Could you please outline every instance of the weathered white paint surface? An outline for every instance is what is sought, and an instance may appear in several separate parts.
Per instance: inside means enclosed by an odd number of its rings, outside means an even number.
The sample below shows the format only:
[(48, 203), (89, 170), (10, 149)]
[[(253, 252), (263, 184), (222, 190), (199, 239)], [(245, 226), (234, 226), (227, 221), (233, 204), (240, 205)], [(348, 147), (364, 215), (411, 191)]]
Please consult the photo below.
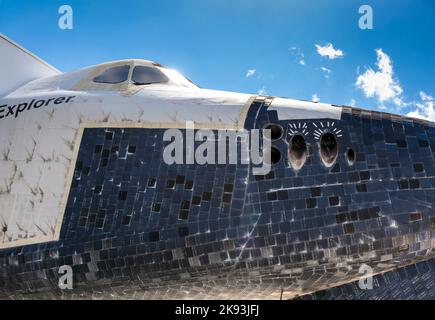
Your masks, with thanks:
[[(74, 152), (79, 147), (81, 128), (94, 126), (107, 127), (146, 127), (150, 128), (167, 127), (185, 128), (185, 121), (194, 121), (197, 128), (224, 129), (239, 129), (243, 127), (247, 109), (254, 98), (250, 95), (180, 86), (175, 83), (150, 85), (138, 87), (128, 83), (124, 85), (104, 85), (104, 88), (96, 89), (91, 82), (88, 87), (83, 81), (96, 69), (89, 68), (33, 81), (0, 100), (0, 105), (15, 105), (33, 100), (74, 96), (71, 103), (54, 104), (21, 112), (16, 118), (12, 116), (0, 119), (0, 248), (50, 241), (58, 239), (68, 193), (72, 169), (75, 163)], [(342, 109), (322, 104), (327, 111), (323, 111), (318, 104), (279, 99), (277, 103), (272, 103), (272, 108), (278, 110), (279, 117), (298, 118), (339, 118)], [(136, 60), (130, 63), (141, 63)], [(99, 70), (105, 68), (100, 65)]]
[(329, 104), (323, 103), (316, 103), (305, 101), (281, 98), (274, 98), (270, 107), (269, 110), (277, 110), (279, 120), (319, 119), (323, 118), (330, 119), (334, 119), (338, 120), (341, 118), (341, 114), (342, 108), (333, 106)]
[[(54, 104), (21, 112), (17, 117), (9, 116), (0, 120), (0, 248), (58, 239), (63, 213), (61, 211), (65, 190), (69, 189), (67, 177), (73, 161), (73, 150), (78, 141), (80, 127), (92, 126), (153, 127), (170, 126), (184, 128), (187, 120), (195, 121), (199, 127), (222, 128), (242, 128), (244, 116), (242, 112), (251, 95), (181, 87), (170, 85), (152, 85), (144, 87), (134, 95), (124, 95), (123, 92), (110, 90), (98, 91), (74, 91), (66, 90), (66, 85), (71, 87), (82, 78), (73, 80), (70, 75), (66, 74), (46, 79), (34, 81), (0, 100), (0, 105), (16, 105), (36, 99), (46, 99), (60, 97), (75, 96), (70, 103)], [(2, 232), (4, 226), (8, 231)]]

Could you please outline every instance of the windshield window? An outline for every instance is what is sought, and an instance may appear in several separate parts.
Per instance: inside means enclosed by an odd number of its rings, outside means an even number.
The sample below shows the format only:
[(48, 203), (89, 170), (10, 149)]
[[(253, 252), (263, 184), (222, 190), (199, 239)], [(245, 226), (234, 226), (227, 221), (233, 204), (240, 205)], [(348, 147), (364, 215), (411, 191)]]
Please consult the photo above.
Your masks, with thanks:
[(131, 79), (134, 84), (141, 85), (156, 83), (160, 83), (167, 82), (169, 81), (168, 77), (157, 68), (156, 67), (140, 66), (136, 66), (133, 71), (132, 78), (133, 79)]
[(94, 82), (99, 83), (107, 83), (114, 84), (123, 82), (127, 80), (130, 67), (129, 65), (125, 65), (121, 66), (118, 66), (110, 68), (106, 70), (101, 74), (93, 79)]

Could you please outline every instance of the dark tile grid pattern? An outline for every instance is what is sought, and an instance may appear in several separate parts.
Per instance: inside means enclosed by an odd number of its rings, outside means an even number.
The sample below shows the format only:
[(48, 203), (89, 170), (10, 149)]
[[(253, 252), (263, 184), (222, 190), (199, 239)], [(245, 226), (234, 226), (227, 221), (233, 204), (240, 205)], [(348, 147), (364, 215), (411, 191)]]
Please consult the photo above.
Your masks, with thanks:
[[(131, 279), (141, 277), (140, 288), (161, 287), (161, 283), (154, 284), (148, 280), (161, 278), (166, 281), (186, 279), (187, 284), (197, 283), (213, 278), (207, 266), (214, 265), (217, 273), (225, 271), (225, 265), (232, 266), (231, 259), (237, 258), (238, 234), (245, 233), (250, 221), (240, 223), (248, 173), (248, 165), (165, 165), (162, 160), (164, 130), (138, 129), (108, 129), (86, 129), (83, 136), (62, 228), (60, 241), (7, 249), (0, 251), (0, 265), (2, 269), (0, 280), (0, 297), (19, 296), (41, 291), (42, 296), (61, 296), (68, 293), (57, 290), (58, 266), (67, 264), (73, 267), (75, 286), (84, 290), (83, 294), (94, 291), (108, 290), (107, 282), (123, 290), (134, 291), (137, 285)], [(251, 106), (245, 124), (252, 127), (259, 109), (265, 103), (256, 100)], [(187, 272), (187, 268), (194, 275), (192, 280)], [(43, 292), (49, 287), (53, 292)]]
[[(279, 121), (276, 113), (270, 111), (259, 114), (256, 127), (261, 127), (269, 123), (279, 123), (285, 130), (283, 138), (272, 143), (281, 150), (282, 158), (269, 175), (250, 180), (244, 214), (262, 212), (261, 217), (244, 250), (244, 256), (255, 260), (247, 262), (249, 266), (248, 278), (252, 280), (253, 276), (276, 283), (291, 291), (303, 290), (312, 287), (315, 281), (319, 286), (355, 277), (362, 263), (367, 263), (377, 272), (388, 266), (394, 266), (411, 261), (417, 257), (434, 256), (435, 219), (434, 204), (435, 187), (433, 153), (435, 149), (435, 128), (425, 122), (415, 121), (387, 114), (347, 108), (343, 112), (341, 122), (324, 119), (312, 121)], [(311, 154), (302, 169), (296, 172), (288, 164), (287, 145), (293, 135), (303, 131), (305, 122), (308, 133), (305, 137)], [(339, 148), (339, 155), (334, 165), (328, 169), (321, 163), (318, 142), (312, 133), (316, 130), (334, 132), (335, 127)], [(356, 153), (356, 163), (350, 166), (345, 157), (346, 148), (353, 148)]]
[(341, 286), (302, 296), (295, 299), (306, 300), (328, 300), (332, 299), (337, 300), (364, 299), (362, 300), (397, 299), (404, 300), (413, 299), (435, 300), (435, 258), (427, 261), (423, 261), (409, 266), (381, 274), (373, 277), (373, 290), (361, 290), (357, 281)]
[[(329, 285), (355, 275), (361, 263), (365, 262), (376, 268), (395, 260), (400, 262), (427, 254), (435, 225), (432, 207), (434, 190), (432, 149), (435, 145), (434, 127), (380, 113), (346, 109), (341, 120), (334, 123), (343, 136), (338, 138), (340, 151), (336, 164), (328, 170), (320, 162), (317, 143), (312, 133), (305, 136), (310, 145), (310, 156), (302, 169), (296, 173), (288, 165), (287, 156), (289, 125), (306, 122), (310, 133), (315, 129), (312, 121), (278, 120), (276, 114), (267, 110), (267, 103), (254, 102), (248, 113), (245, 128), (260, 127), (268, 123), (279, 123), (285, 129), (284, 138), (272, 143), (281, 150), (282, 159), (268, 176), (260, 177), (248, 176), (248, 166), (226, 166), (166, 165), (162, 163), (162, 130), (136, 129), (86, 129), (84, 135), (62, 230), (61, 241), (6, 250), (0, 252), (0, 263), (3, 275), (0, 279), (1, 296), (17, 290), (32, 291), (56, 286), (58, 265), (68, 264), (73, 266), (76, 285), (86, 292), (105, 290), (128, 292), (146, 297), (183, 298), (188, 287), (189, 297), (265, 297), (279, 292), (281, 287), (293, 291), (316, 286)], [(355, 148), (357, 159), (355, 166), (349, 166), (343, 156), (346, 147)], [(324, 119), (313, 121), (319, 127), (333, 121)]]
[[(77, 170), (75, 179), (79, 180), (68, 204), (67, 212), (74, 212), (66, 218), (64, 228), (67, 232), (64, 240), (78, 242), (85, 235), (112, 237), (111, 249), (104, 253), (109, 260), (97, 267), (97, 277), (106, 278), (113, 275), (122, 282), (126, 267), (143, 266), (140, 271), (147, 279), (150, 275), (157, 277), (169, 271), (168, 279), (178, 279), (178, 270), (218, 264), (235, 256), (234, 248), (239, 246), (238, 235), (247, 232), (247, 226), (251, 224), (252, 217), (241, 217), (245, 195), (248, 165), (167, 165), (163, 162), (162, 145), (164, 130), (120, 129), (108, 129), (113, 135), (113, 140), (107, 141), (104, 128), (95, 130), (86, 130), (84, 140), (88, 148), (82, 151), (78, 164), (82, 168), (90, 167), (93, 174), (83, 175), (82, 170)], [(120, 151), (109, 154), (107, 167), (102, 167), (104, 160), (104, 150), (112, 150), (114, 145)], [(104, 144), (101, 154), (93, 152), (95, 146)], [(127, 151), (132, 146), (136, 147), (134, 154)]]

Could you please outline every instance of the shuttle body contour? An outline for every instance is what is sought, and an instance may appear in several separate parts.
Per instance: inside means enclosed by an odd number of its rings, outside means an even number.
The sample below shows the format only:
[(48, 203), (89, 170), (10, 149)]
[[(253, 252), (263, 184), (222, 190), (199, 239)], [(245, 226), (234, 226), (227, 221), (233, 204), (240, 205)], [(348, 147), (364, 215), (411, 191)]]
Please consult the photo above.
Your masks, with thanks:
[[(354, 282), (362, 276), (361, 267), (368, 266), (374, 276), (421, 263), (428, 265), (427, 273), (433, 278), (435, 236), (435, 125), (430, 122), (376, 111), (267, 96), (201, 89), (176, 72), (151, 61), (133, 59), (110, 62), (63, 74), (2, 35), (0, 40), (1, 69), (11, 76), (2, 78), (0, 85), (0, 298), (54, 297), (87, 298), (204, 299), (287, 299)], [(196, 130), (233, 130), (272, 129), (272, 164), (270, 173), (254, 176), (252, 164), (166, 164), (163, 159), (166, 129), (179, 129), (186, 134), (186, 122), (193, 123)], [(70, 266), (73, 274), (73, 290), (59, 289), (60, 266)]]

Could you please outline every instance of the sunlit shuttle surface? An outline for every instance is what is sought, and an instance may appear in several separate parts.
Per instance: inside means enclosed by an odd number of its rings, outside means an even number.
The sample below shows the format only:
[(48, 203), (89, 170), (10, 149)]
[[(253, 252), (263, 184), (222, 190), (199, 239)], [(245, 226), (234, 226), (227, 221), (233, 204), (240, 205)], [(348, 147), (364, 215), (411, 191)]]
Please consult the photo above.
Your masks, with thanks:
[[(363, 276), (375, 275), (375, 279), (386, 279), (391, 272), (416, 268), (407, 278), (394, 280), (398, 287), (391, 287), (389, 282), (374, 281), (375, 290), (356, 289), (350, 298), (369, 297), (388, 285), (380, 297), (393, 298), (405, 293), (414, 298), (435, 297), (434, 291), (408, 279), (434, 279), (435, 191), (435, 127), (431, 122), (362, 109), (274, 97), (202, 89), (177, 72), (150, 61), (133, 59), (109, 62), (64, 74), (3, 36), (0, 41), (0, 200), (0, 298), (31, 298), (52, 297), (75, 298), (212, 299), (287, 299), (354, 284)], [(165, 163), (163, 153), (170, 142), (163, 138), (168, 129), (177, 129), (187, 135), (187, 124), (216, 133), (223, 130), (271, 129), (267, 138), (271, 145), (270, 171), (263, 175), (253, 174), (254, 165), (248, 163), (225, 164), (217, 163)], [(71, 267), (73, 289), (61, 289), (62, 266)], [(350, 297), (327, 291), (327, 297)], [(238, 139), (240, 153), (244, 144)]]

